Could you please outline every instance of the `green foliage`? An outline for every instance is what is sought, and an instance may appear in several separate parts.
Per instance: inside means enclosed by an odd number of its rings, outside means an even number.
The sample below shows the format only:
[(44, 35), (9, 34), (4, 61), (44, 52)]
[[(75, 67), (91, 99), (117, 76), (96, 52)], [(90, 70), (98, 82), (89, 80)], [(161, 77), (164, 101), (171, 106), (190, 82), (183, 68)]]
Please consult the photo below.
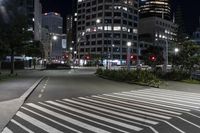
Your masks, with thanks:
[(160, 80), (152, 73), (148, 71), (137, 70), (131, 71), (130, 72), (126, 70), (109, 70), (97, 69), (96, 74), (107, 78), (110, 79), (118, 81), (126, 82), (137, 83), (144, 85), (152, 86), (157, 87), (159, 87), (160, 83)]
[(178, 81), (185, 80), (189, 79), (190, 78), (190, 74), (186, 73), (182, 71), (171, 71), (173, 72), (169, 72), (164, 75), (163, 75), (159, 78), (162, 78), (166, 80)]
[(42, 43), (39, 41), (35, 41), (31, 43), (30, 43), (26, 45), (25, 44), (23, 51), (24, 49), (23, 54), (24, 54), (28, 56), (35, 57), (42, 57), (44, 55), (44, 51)]
[[(19, 0), (7, 0), (1, 2), (1, 7), (3, 8), (4, 12), (0, 12), (0, 38), (1, 36), (0, 43), (7, 47), (4, 47), (3, 51), (9, 51), (9, 56), (10, 54), (11, 56), (11, 73), (15, 72), (14, 71), (14, 55), (15, 55), (19, 54), (17, 53), (18, 51), (20, 55), (23, 48), (32, 38), (33, 37), (32, 32), (28, 31), (28, 18), (25, 9), (22, 5), (23, 2)], [(6, 53), (7, 54), (8, 56), (8, 53)]]
[(174, 69), (177, 70), (179, 69), (184, 72), (190, 73), (196, 70), (197, 69), (199, 69), (200, 57), (200, 47), (197, 45), (196, 45), (189, 41), (188, 41), (186, 42), (185, 42), (181, 44), (181, 48), (180, 52), (176, 55), (174, 55), (173, 60)]
[[(151, 67), (155, 67), (157, 65), (163, 64), (164, 61), (163, 56), (163, 48), (159, 47), (152, 46), (148, 48), (147, 49), (142, 51), (142, 60), (144, 60), (145, 64), (151, 66)], [(151, 55), (155, 55), (157, 58), (155, 62), (150, 61), (149, 58)]]

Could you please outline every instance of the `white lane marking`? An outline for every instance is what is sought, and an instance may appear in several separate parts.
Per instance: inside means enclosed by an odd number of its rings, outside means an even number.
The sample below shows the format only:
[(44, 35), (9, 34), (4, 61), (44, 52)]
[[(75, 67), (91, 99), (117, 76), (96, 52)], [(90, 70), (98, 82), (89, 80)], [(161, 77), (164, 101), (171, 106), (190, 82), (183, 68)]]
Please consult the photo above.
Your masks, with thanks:
[[(127, 100), (135, 101), (145, 103), (150, 105), (154, 105), (168, 108), (178, 110), (185, 111), (189, 112), (190, 110), (191, 109), (187, 109), (171, 106), (162, 104), (151, 102), (146, 101), (142, 100), (139, 100), (132, 97), (131, 98), (118, 96), (116, 95), (104, 94), (104, 96), (107, 96), (116, 98), (120, 99)], [(149, 99), (144, 99), (147, 100)]]
[(52, 119), (42, 115), (38, 113), (28, 109), (29, 108), (23, 107), (21, 107), (21, 108), (30, 112), (44, 118), (52, 122), (64, 127), (78, 133), (83, 133), (75, 129), (65, 125), (56, 121)]
[(13, 119), (10, 121), (12, 122), (20, 127), (24, 130), (28, 132), (29, 133), (35, 133), (23, 125), (19, 123)]
[(42, 89), (41, 92), (42, 94), (44, 91), (44, 89)]
[(176, 117), (194, 126), (198, 128), (200, 128), (200, 126), (196, 124), (194, 124), (194, 123), (187, 120), (181, 117)]
[[(43, 103), (39, 103), (47, 107), (60, 111), (66, 114), (68, 114), (72, 116), (73, 116), (86, 120), (94, 123), (97, 124), (107, 127), (112, 129), (117, 130), (124, 133), (129, 133), (127, 132), (114, 127), (112, 127), (108, 125), (94, 121), (90, 119), (83, 117), (82, 116), (73, 114), (68, 112), (54, 107), (50, 105)], [(61, 100), (60, 102), (62, 102)]]
[[(79, 99), (86, 100), (91, 102), (95, 102), (96, 103), (105, 105), (110, 106), (115, 108), (119, 108), (119, 109), (131, 111), (137, 113), (151, 116), (160, 118), (169, 120), (170, 119), (172, 118), (167, 116), (157, 114), (144, 111), (140, 110), (132, 109), (129, 108), (116, 105), (107, 103), (105, 102), (101, 102), (96, 100), (92, 100), (87, 98), (80, 97)], [(96, 108), (95, 106), (83, 104), (83, 105), (87, 105), (85, 106)]]
[(45, 87), (47, 86), (43, 86), (43, 89), (47, 88)]
[[(156, 121), (161, 121), (165, 123), (173, 128), (178, 131), (182, 133), (184, 133), (184, 131), (183, 131), (169, 122), (165, 120), (160, 119), (152, 117), (151, 119), (158, 120)], [(150, 117), (145, 117), (148, 118)]]
[(38, 98), (41, 98), (42, 96), (42, 94), (40, 94), (39, 93)]
[(89, 113), (85, 111), (80, 110), (75, 108), (72, 108), (72, 107), (61, 104), (51, 101), (47, 101), (47, 103), (49, 103), (53, 105), (55, 105), (62, 108), (66, 109), (82, 114), (87, 115), (87, 116), (102, 120), (107, 122), (112, 123), (116, 125), (122, 126), (127, 128), (130, 129), (137, 131), (139, 131), (143, 130), (142, 128), (127, 124), (117, 121), (104, 117), (90, 113)]
[(156, 99), (158, 97), (155, 97), (147, 95), (137, 94), (123, 93), (124, 94), (118, 93), (114, 93), (117, 95), (122, 95), (127, 96), (134, 97), (142, 99), (150, 100), (154, 101), (159, 102), (170, 104), (177, 105), (184, 107), (198, 109), (200, 108), (196, 106), (187, 105), (179, 103), (178, 103), (167, 101)]
[(165, 89), (161, 89), (151, 88), (158, 91), (163, 91), (172, 93), (176, 93), (176, 94), (189, 96), (194, 97), (200, 98), (200, 94), (198, 93), (187, 92), (181, 91), (171, 90)]
[(7, 128), (3, 128), (5, 129), (1, 132), (4, 133), (13, 133), (10, 129), (6, 127)]
[(97, 111), (89, 109), (86, 107), (84, 107), (77, 105), (64, 101), (56, 100), (64, 104), (66, 104), (77, 107), (78, 108), (79, 108), (90, 111), (91, 112), (97, 113), (102, 115), (110, 117), (116, 119), (124, 121), (135, 124), (149, 128), (155, 133), (160, 133), (153, 128), (153, 127), (148, 125), (142, 124), (138, 122), (126, 119), (112, 115), (107, 114)]
[[(199, 103), (200, 99), (200, 98), (195, 97), (197, 96), (193, 96), (186, 94), (182, 94), (175, 92), (171, 91), (171, 92), (163, 90), (148, 89), (144, 89), (146, 90), (138, 90), (138, 92), (148, 92), (154, 94), (158, 94), (168, 96), (173, 96), (175, 98), (183, 99), (187, 99), (189, 101), (198, 101)], [(130, 91), (133, 92), (135, 91)], [(189, 96), (189, 100), (188, 98)]]
[(125, 114), (110, 110), (102, 108), (95, 106), (82, 103), (68, 99), (64, 99), (64, 101), (65, 101), (77, 104), (88, 107), (102, 111), (107, 113), (111, 113), (117, 115), (117, 116), (121, 116), (127, 118), (133, 119), (139, 121), (147, 123), (154, 125), (158, 124), (158, 122), (142, 118), (138, 117)]
[(60, 131), (42, 122), (34, 118), (27, 115), (22, 112), (18, 111), (16, 115), (30, 123), (46, 131), (46, 132), (53, 133), (64, 133)]
[(134, 106), (142, 108), (149, 109), (153, 110), (167, 113), (175, 115), (182, 115), (182, 113), (171, 111), (157, 108), (143, 105), (139, 104), (125, 102), (113, 99), (107, 98), (100, 96), (93, 96), (93, 97), (102, 99), (107, 100), (114, 101), (112, 102), (117, 102), (123, 104)]
[(182, 103), (191, 104), (196, 105), (200, 105), (200, 103), (197, 102), (200, 102), (199, 100), (190, 100), (190, 97), (181, 98), (181, 96), (179, 97), (175, 97), (171, 95), (172, 96), (167, 95), (167, 93), (163, 94), (159, 93), (152, 92), (154, 93), (150, 92), (144, 92), (138, 91), (136, 92), (131, 92), (134, 94), (142, 94), (143, 95), (144, 94), (145, 95), (158, 97), (160, 99), (169, 100), (170, 101), (174, 101)]
[(93, 131), (94, 132), (109, 133), (109, 132), (104, 130), (90, 125), (79, 121), (63, 115), (47, 109), (32, 103), (28, 103), (30, 104), (26, 104), (37, 109), (48, 114), (53, 115), (53, 116), (68, 122), (76, 125), (86, 129), (89, 130)]

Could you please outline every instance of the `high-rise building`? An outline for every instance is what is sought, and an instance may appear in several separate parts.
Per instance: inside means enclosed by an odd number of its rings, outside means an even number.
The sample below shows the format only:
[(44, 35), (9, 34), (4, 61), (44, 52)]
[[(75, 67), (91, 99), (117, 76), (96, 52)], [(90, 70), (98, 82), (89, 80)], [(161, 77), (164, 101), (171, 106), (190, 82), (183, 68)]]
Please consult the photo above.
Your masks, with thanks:
[(51, 13), (44, 13), (42, 17), (42, 27), (48, 28), (49, 32), (51, 33), (62, 34), (63, 32), (63, 19), (59, 13), (53, 12), (49, 12)]
[(25, 13), (28, 17), (28, 30), (33, 32), (34, 30), (34, 0), (22, 0), (21, 3), (24, 8), (25, 12), (24, 10)]
[(66, 17), (66, 34), (67, 34), (71, 31), (73, 27), (72, 28), (73, 24), (73, 16), (69, 15)]
[(59, 13), (51, 12), (49, 13), (44, 13), (42, 17), (42, 27), (47, 29), (50, 37), (49, 36), (50, 42), (50, 46), (49, 57), (53, 59), (61, 59), (64, 51), (67, 49), (65, 48), (63, 48), (62, 45), (62, 40), (65, 39), (66, 39), (66, 35), (61, 34), (63, 33), (63, 19)]
[(34, 40), (36, 40), (41, 41), (42, 39), (42, 6), (40, 2), (40, 0), (34, 0)]
[(86, 55), (90, 55), (92, 59), (93, 58), (99, 58), (109, 60), (116, 60), (120, 64), (125, 62), (127, 58), (127, 42), (131, 42), (132, 44), (131, 48), (131, 52), (136, 53), (137, 49), (138, 41), (138, 4), (139, 6), (138, 0), (78, 0), (77, 9), (77, 50), (79, 59), (84, 59)]
[(140, 3), (140, 18), (153, 17), (158, 17), (169, 20), (171, 19), (171, 15), (170, 0), (142, 0)]
[(199, 19), (199, 26), (193, 34), (193, 42), (199, 45), (200, 45), (200, 16)]

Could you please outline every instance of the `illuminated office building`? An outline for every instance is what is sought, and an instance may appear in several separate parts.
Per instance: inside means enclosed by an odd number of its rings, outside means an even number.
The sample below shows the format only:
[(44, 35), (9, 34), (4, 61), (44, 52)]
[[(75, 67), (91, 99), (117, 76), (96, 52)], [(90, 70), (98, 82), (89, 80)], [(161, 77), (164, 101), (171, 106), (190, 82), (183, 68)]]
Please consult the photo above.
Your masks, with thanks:
[(83, 59), (85, 55), (90, 55), (93, 57), (99, 57), (104, 59), (117, 60), (121, 63), (126, 60), (127, 56), (127, 42), (132, 42), (132, 46), (131, 48), (132, 52), (136, 52), (138, 39), (138, 7), (139, 3), (138, 0), (78, 0), (77, 9), (77, 50), (79, 58)]
[(170, 3), (169, 1), (171, 0), (141, 0), (140, 5), (140, 18), (154, 17), (158, 17), (169, 20), (171, 19), (171, 12)]

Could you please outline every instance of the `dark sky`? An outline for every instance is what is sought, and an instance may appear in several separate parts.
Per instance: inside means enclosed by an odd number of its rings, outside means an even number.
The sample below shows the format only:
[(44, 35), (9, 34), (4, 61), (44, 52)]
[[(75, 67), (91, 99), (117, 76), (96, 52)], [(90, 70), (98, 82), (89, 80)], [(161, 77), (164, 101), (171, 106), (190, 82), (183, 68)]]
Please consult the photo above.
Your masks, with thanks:
[[(199, 24), (198, 17), (199, 19), (200, 13), (200, 0), (172, 0), (174, 1), (172, 3), (175, 10), (178, 4), (181, 6), (181, 7), (183, 11), (184, 20), (187, 32), (191, 33), (192, 32), (196, 29)], [(67, 14), (71, 13), (72, 9), (72, 1), (74, 0), (40, 0), (42, 1), (43, 9), (44, 12), (55, 11), (61, 13), (61, 14), (64, 18)]]

